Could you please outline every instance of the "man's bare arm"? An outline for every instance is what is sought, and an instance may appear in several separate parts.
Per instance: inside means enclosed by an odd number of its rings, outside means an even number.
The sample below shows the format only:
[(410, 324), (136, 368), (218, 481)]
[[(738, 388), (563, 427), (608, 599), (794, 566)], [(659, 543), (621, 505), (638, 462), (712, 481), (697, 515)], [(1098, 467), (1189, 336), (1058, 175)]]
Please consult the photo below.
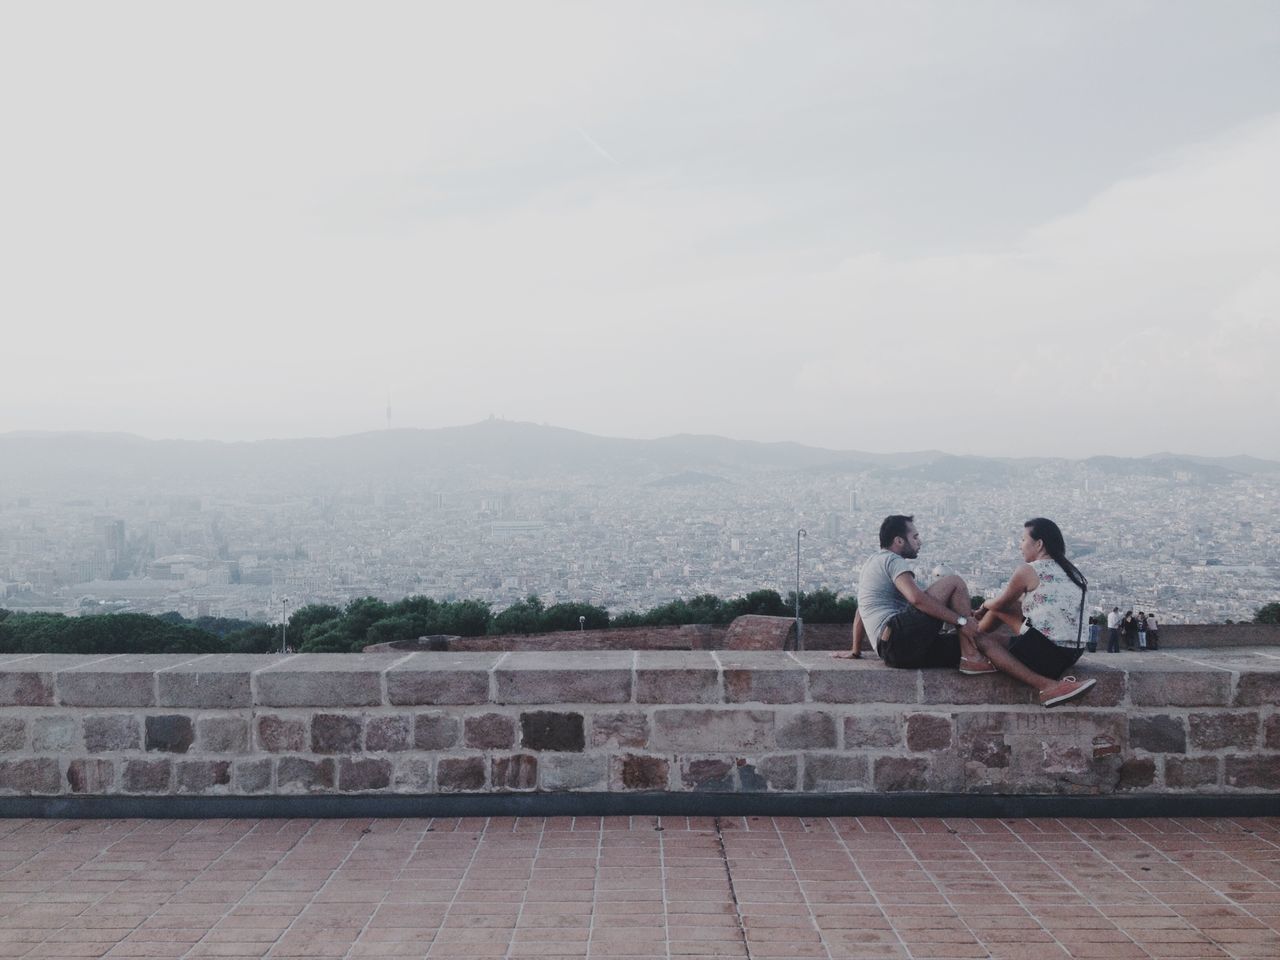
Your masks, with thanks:
[[(927, 592), (919, 588), (912, 573), (904, 572), (894, 579), (894, 584), (907, 601), (917, 609), (929, 616), (944, 623), (956, 625), (962, 637), (975, 642), (980, 630), (977, 621), (968, 617), (965, 626), (960, 626), (957, 622), (961, 615)], [(968, 607), (967, 597), (964, 605)]]
[(863, 646), (868, 645), (868, 637), (859, 611), (855, 611), (855, 617), (853, 625), (853, 639), (851, 649), (846, 652), (834, 652), (831, 656), (838, 659), (857, 659), (861, 658)]

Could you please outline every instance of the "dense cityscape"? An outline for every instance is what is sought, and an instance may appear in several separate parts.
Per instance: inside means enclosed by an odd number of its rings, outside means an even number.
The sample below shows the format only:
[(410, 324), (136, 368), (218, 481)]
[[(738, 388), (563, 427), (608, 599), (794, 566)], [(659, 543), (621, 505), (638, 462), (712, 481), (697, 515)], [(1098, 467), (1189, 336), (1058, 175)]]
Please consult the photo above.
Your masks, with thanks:
[(546, 464), (525, 470), (478, 460), (415, 470), (299, 479), (296, 473), (188, 475), (180, 484), (170, 476), (101, 476), (72, 469), (52, 480), (10, 467), (0, 478), (0, 607), (84, 614), (125, 610), (277, 621), (284, 612), (309, 603), (343, 603), (360, 596), (483, 600), (500, 609), (532, 593), (549, 603), (584, 600), (618, 613), (708, 592), (729, 598), (759, 588), (794, 590), (798, 574), (801, 588), (851, 593), (860, 562), (874, 549), (878, 523), (887, 512), (913, 513), (926, 542), (917, 566), (925, 579), (943, 569), (963, 574), (976, 594), (994, 592), (1013, 568), (1021, 522), (1036, 514), (1056, 518), (1089, 582), (1093, 608), (1155, 611), (1168, 623), (1243, 620), (1280, 595), (1280, 474), (1189, 468), (1135, 469), (1130, 461), (983, 461), (939, 456), (921, 463), (783, 465), (701, 460), (691, 464)]

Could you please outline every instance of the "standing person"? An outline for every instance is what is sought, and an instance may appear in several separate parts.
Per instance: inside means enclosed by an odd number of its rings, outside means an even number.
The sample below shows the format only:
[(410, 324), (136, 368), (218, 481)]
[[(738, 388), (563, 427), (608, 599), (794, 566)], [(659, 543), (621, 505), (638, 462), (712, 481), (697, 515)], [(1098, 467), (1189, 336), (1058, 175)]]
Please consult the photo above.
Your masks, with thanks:
[(1147, 618), (1144, 611), (1139, 611), (1137, 620), (1138, 642), (1139, 649), (1145, 651), (1147, 648)]
[[(910, 561), (916, 559), (923, 542), (910, 515), (890, 515), (884, 519), (879, 532), (880, 550), (865, 561), (859, 578), (852, 650), (832, 655), (839, 658), (858, 658), (865, 637), (870, 639), (882, 660), (891, 668), (956, 667), (970, 675), (996, 672), (994, 667), (979, 653), (975, 641), (979, 628), (970, 618), (971, 603), (968, 585), (957, 575), (942, 576), (926, 589), (919, 588)], [(947, 624), (957, 627), (954, 633), (942, 632)]]
[(1087, 644), (1087, 650), (1091, 653), (1097, 652), (1100, 637), (1101, 629), (1098, 616), (1091, 616), (1088, 621), (1089, 627), (1089, 638)]
[[(1096, 680), (1062, 675), (1082, 656), (1081, 635), (1087, 580), (1066, 556), (1064, 539), (1059, 527), (1047, 518), (1037, 517), (1025, 522), (1020, 547), (1023, 561), (999, 595), (976, 609), (982, 631), (977, 645), (998, 670), (1036, 689), (1041, 704), (1047, 707), (1077, 697), (1095, 685)], [(1015, 630), (1012, 639), (992, 634), (1002, 622)]]
[(1156, 614), (1153, 612), (1147, 616), (1147, 638), (1148, 650), (1159, 650), (1159, 626)]
[(1137, 632), (1137, 621), (1132, 610), (1126, 612), (1122, 622), (1122, 631), (1127, 652), (1136, 650)]
[(1108, 638), (1107, 652), (1112, 653), (1118, 653), (1119, 651), (1121, 616), (1117, 605), (1107, 616)]

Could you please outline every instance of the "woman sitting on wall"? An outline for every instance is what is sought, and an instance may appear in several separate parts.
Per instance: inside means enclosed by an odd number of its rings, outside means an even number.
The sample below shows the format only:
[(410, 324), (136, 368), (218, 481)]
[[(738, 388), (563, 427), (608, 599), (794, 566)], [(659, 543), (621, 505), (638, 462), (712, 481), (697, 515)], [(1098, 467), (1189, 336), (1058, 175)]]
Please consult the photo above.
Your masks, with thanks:
[[(1093, 679), (1079, 680), (1062, 674), (1082, 656), (1081, 635), (1086, 579), (1065, 555), (1065, 543), (1059, 527), (1051, 520), (1038, 517), (1025, 522), (1020, 548), (1023, 561), (999, 595), (974, 611), (982, 632), (976, 643), (996, 669), (1036, 689), (1041, 703), (1048, 707), (1081, 695), (1097, 682)], [(993, 635), (1003, 623), (1013, 631), (1013, 637)]]

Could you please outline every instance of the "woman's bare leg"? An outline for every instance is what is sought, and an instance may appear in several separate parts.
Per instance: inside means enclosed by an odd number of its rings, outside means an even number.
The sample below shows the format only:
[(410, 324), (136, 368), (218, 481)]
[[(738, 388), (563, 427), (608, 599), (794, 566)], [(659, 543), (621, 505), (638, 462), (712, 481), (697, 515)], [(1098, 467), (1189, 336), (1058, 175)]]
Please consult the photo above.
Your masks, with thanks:
[(1008, 646), (1010, 639), (984, 633), (977, 642), (984, 655), (1003, 673), (1041, 692), (1059, 682), (1034, 672), (1009, 652)]

